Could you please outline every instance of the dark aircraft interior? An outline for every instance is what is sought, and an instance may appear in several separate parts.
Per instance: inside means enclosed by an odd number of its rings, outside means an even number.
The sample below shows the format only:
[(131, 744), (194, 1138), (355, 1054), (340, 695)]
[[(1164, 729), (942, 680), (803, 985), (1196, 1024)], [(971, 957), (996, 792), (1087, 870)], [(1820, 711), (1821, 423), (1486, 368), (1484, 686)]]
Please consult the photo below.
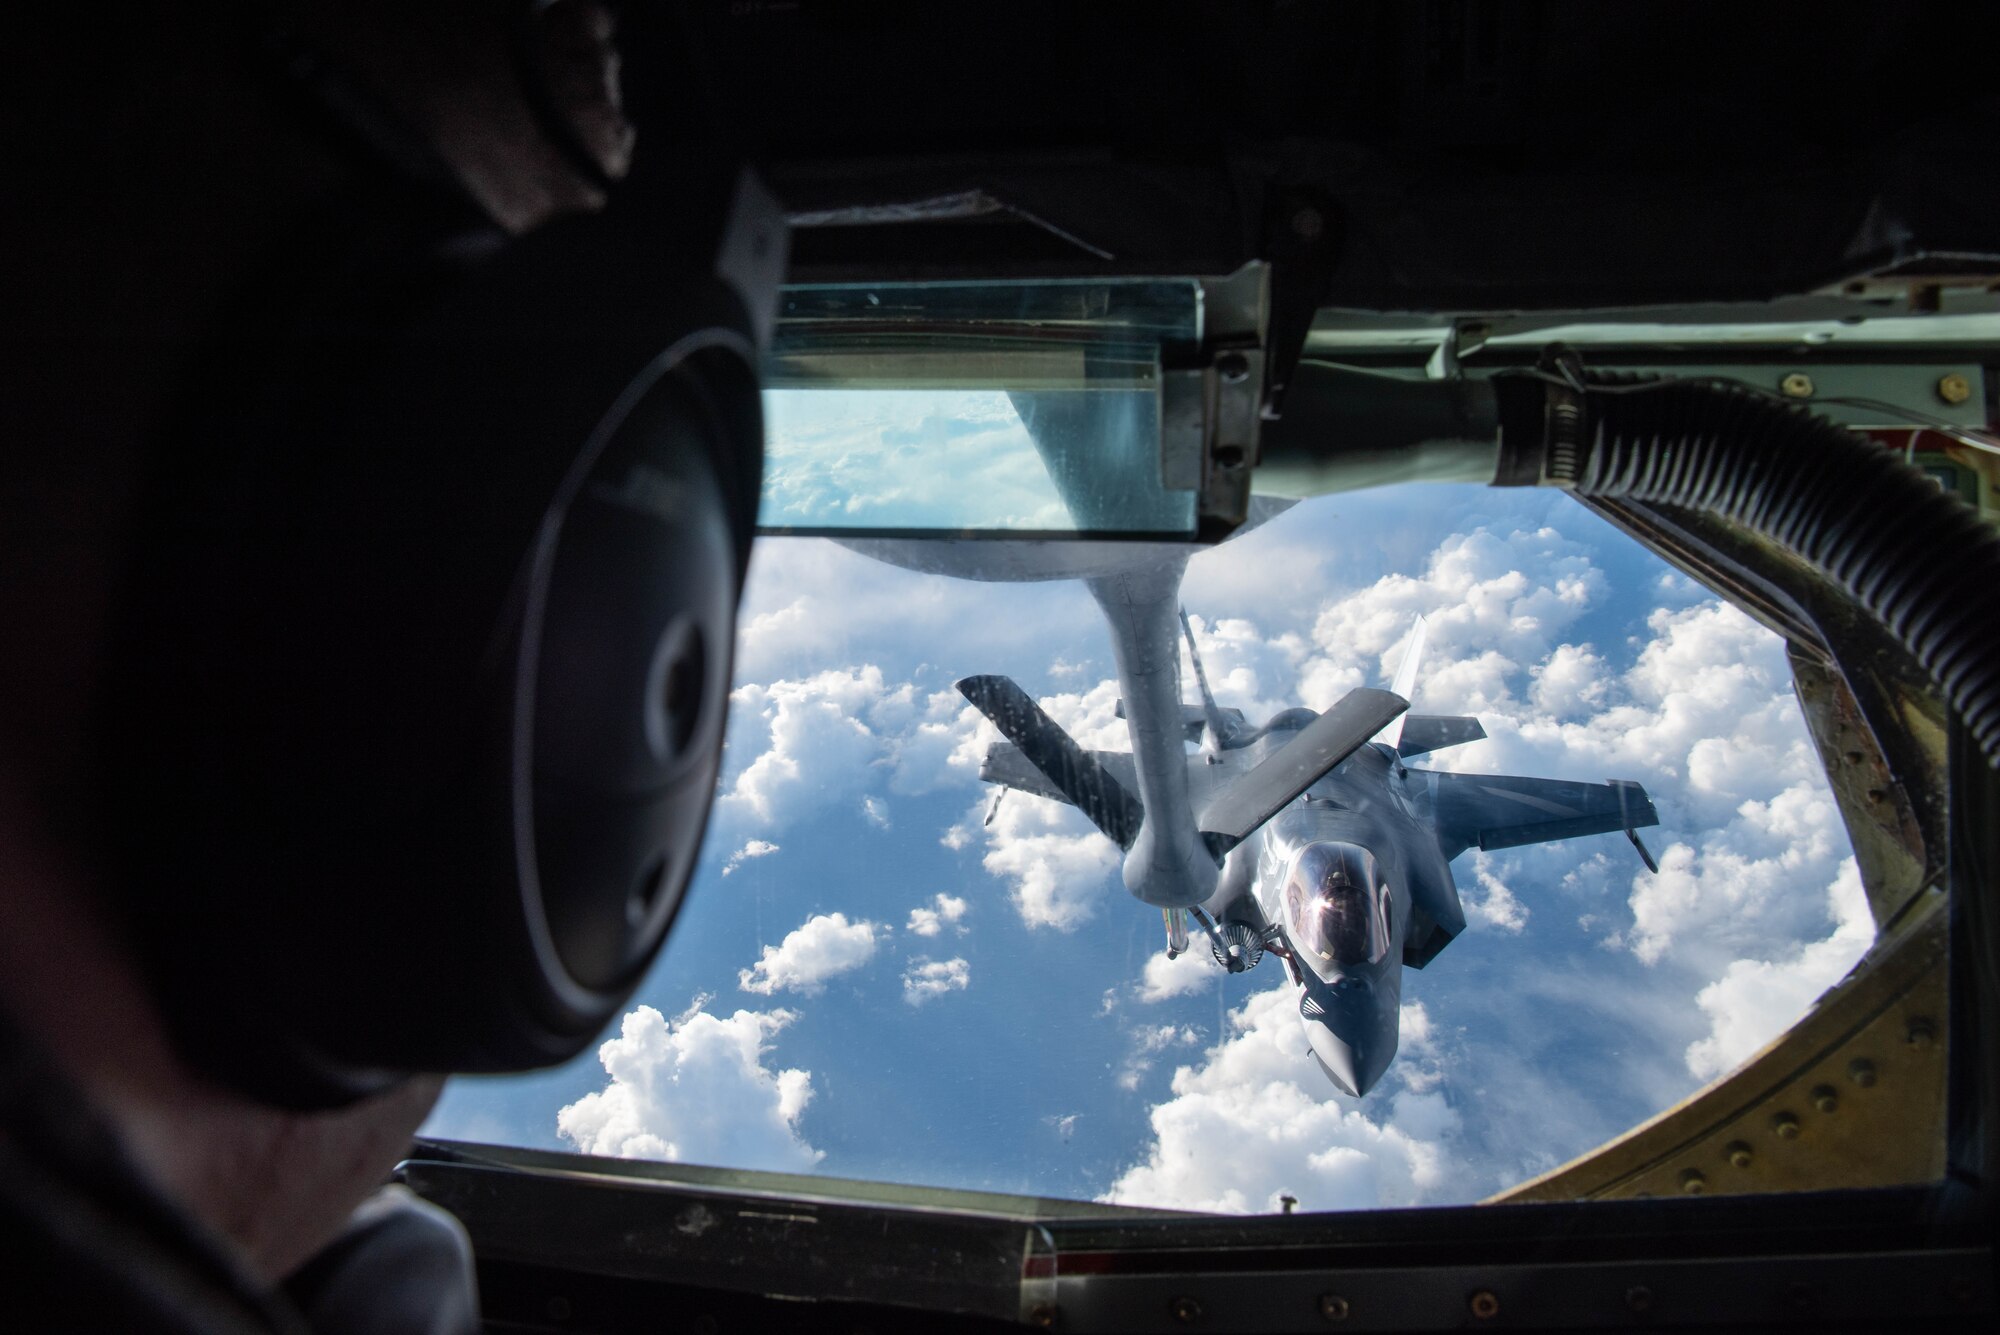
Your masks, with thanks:
[[(897, 0), (630, 0), (617, 7), (625, 102), (640, 148), (586, 246), (545, 245), (522, 281), (562, 310), (602, 309), (637, 341), (655, 335), (633, 292), (673, 292), (675, 330), (718, 324), (669, 254), (730, 257), (728, 183), (750, 166), (790, 235), (774, 327), (733, 329), (705, 389), (662, 409), (736, 433), (749, 343), (761, 342), (765, 384), (805, 381), (856, 348), (898, 356), (1034, 337), (1139, 339), (1123, 295), (1163, 279), (1200, 293), (1201, 329), (1145, 338), (1164, 388), (1160, 468), (1194, 499), (1185, 513), (1073, 506), (1083, 538), (1217, 543), (1246, 521), (1253, 491), (1309, 496), (1431, 478), (1559, 488), (1783, 638), (1806, 720), (1859, 858), (1880, 937), (1843, 992), (1742, 1071), (1580, 1161), (1476, 1206), (1229, 1218), (419, 1139), (395, 1176), (470, 1232), (487, 1330), (1121, 1331), (1986, 1328), (1996, 1312), (1995, 1173), (2000, 1171), (2000, 919), (2000, 340), (1979, 332), (1873, 345), (1729, 339), (1731, 329), (2000, 315), (2000, 103), (1977, 52), (2000, 50), (2000, 14), (1974, 5), (1432, 0), (947, 4)], [(1748, 1193), (1705, 1189), (1758, 1128), (1932, 1048), (1944, 1056), (1800, 1172)], [(436, 989), (480, 1070), (546, 1065), (585, 1043), (617, 1005), (521, 994), (493, 1021), (476, 979), (442, 965)], [(651, 857), (643, 820), (586, 815), (584, 749), (549, 786), (544, 879), (582, 885)], [(721, 467), (674, 476), (737, 518), (674, 550), (703, 570), (741, 568), (755, 496)], [(558, 936), (577, 975), (615, 977), (668, 930), (672, 895), (630, 909), (635, 937)], [(376, 1088), (365, 1061), (236, 1072), (300, 1106), (327, 1106)], [(252, 822), (306, 840), (316, 828), (274, 797), (215, 815), (159, 815), (147, 837), (190, 857), (208, 822)], [(608, 519), (555, 580), (590, 582), (646, 548)], [(166, 652), (157, 676), (133, 686), (133, 716), (219, 687)], [(468, 797), (428, 839), (427, 866), (484, 837), (488, 809)], [(411, 467), (389, 533), (462, 485), (457, 472)], [(407, 376), (379, 390), (412, 423), (376, 457), (387, 470), (433, 412)], [(371, 591), (397, 586), (398, 539), (348, 552)], [(316, 722), (381, 738), (430, 726), (420, 694), (391, 719)], [(698, 821), (716, 777), (697, 763), (672, 780), (695, 789), (659, 821)], [(311, 644), (294, 636), (228, 670), (246, 681)], [(1077, 489), (1114, 465), (1083, 447), (1064, 458)], [(514, 480), (473, 487), (493, 515), (519, 510)], [(477, 918), (436, 917), (416, 935), (502, 931)], [(592, 705), (535, 722), (596, 737)], [(432, 607), (392, 596), (395, 625), (431, 625)], [(417, 1034), (385, 1066), (437, 1069)], [(399, 1015), (387, 1004), (360, 1022), (393, 1048)], [(475, 307), (446, 321), (470, 345), (491, 313)], [(361, 769), (312, 779), (322, 793), (366, 783)], [(726, 679), (726, 645), (686, 670)], [(947, 534), (907, 526), (852, 535), (921, 540)], [(188, 615), (227, 626), (226, 595)], [(480, 423), (531, 410), (509, 394)], [(383, 694), (414, 653), (379, 664)], [(573, 397), (609, 394), (580, 369)], [(616, 602), (550, 618), (624, 615)], [(340, 601), (330, 580), (294, 595)]]

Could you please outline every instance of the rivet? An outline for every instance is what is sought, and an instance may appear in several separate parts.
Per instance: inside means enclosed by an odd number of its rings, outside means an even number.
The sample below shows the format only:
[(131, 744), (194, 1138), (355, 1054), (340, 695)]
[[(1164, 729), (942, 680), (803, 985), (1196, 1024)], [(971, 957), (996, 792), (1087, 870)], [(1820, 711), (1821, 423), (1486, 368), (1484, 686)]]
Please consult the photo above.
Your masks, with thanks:
[(1867, 790), (1866, 797), (1870, 803), (1879, 804), (1885, 801), (1887, 797), (1886, 790), (1877, 788)]
[(1630, 1311), (1637, 1313), (1649, 1310), (1653, 1304), (1654, 1296), (1650, 1288), (1642, 1285), (1636, 1285), (1627, 1289), (1624, 1302)]
[(1323, 1318), (1330, 1322), (1345, 1321), (1351, 1314), (1351, 1305), (1348, 1299), (1343, 1296), (1329, 1293), (1321, 1295), (1318, 1302), (1319, 1311)]
[(1789, 1112), (1779, 1112), (1772, 1119), (1773, 1130), (1778, 1137), (1789, 1140), (1797, 1138), (1801, 1132), (1797, 1116)]
[(1972, 390), (1969, 380), (1963, 374), (1951, 373), (1940, 378), (1936, 385), (1936, 391), (1940, 399), (1948, 404), (1955, 405), (1964, 404), (1971, 396)]
[(1844, 758), (1848, 764), (1860, 764), (1865, 760), (1865, 756), (1863, 752), (1856, 750), (1851, 750), (1844, 753)]
[(1468, 1304), (1473, 1317), (1482, 1320), (1488, 1320), (1498, 1315), (1500, 1308), (1499, 1298), (1490, 1290), (1483, 1289), (1471, 1293)]
[(1225, 352), (1217, 357), (1214, 364), (1217, 373), (1225, 383), (1235, 384), (1240, 383), (1247, 379), (1249, 374), (1249, 361), (1241, 352)]
[(1213, 452), (1213, 459), (1218, 468), (1225, 470), (1234, 470), (1242, 467), (1246, 456), (1242, 445), (1218, 445)]
[(1293, 233), (1302, 239), (1310, 241), (1319, 237), (1324, 230), (1324, 218), (1318, 209), (1308, 205), (1300, 208), (1293, 213), (1290, 222)]
[(1814, 1088), (1811, 1093), (1812, 1102), (1816, 1110), (1822, 1113), (1834, 1113), (1839, 1105), (1838, 1092), (1833, 1086), (1823, 1084)]
[(1690, 1168), (1683, 1171), (1680, 1177), (1681, 1190), (1687, 1194), (1701, 1194), (1706, 1188), (1706, 1177), (1699, 1169)]
[(1031, 1324), (1042, 1329), (1053, 1329), (1057, 1323), (1058, 1310), (1056, 1304), (1044, 1303), (1035, 1306), (1030, 1310), (1029, 1317)]
[(1906, 1031), (1906, 1041), (1911, 1048), (1921, 1051), (1929, 1050), (1934, 1046), (1936, 1039), (1936, 1031), (1929, 1018), (1917, 1017), (1909, 1020)]
[(1784, 376), (1779, 383), (1780, 390), (1785, 396), (1802, 399), (1811, 397), (1816, 390), (1811, 377), (1801, 372), (1794, 372)]
[(1872, 1088), (1877, 1083), (1877, 1073), (1874, 1064), (1867, 1058), (1856, 1058), (1849, 1064), (1848, 1071), (1850, 1080), (1860, 1088)]
[(1731, 1143), (1726, 1149), (1725, 1153), (1731, 1165), (1738, 1169), (1746, 1169), (1750, 1167), (1754, 1157), (1752, 1149), (1748, 1143), (1739, 1140)]
[(1181, 1296), (1174, 1299), (1169, 1307), (1174, 1319), (1184, 1324), (1194, 1324), (1202, 1318), (1202, 1307), (1198, 1300), (1190, 1296)]

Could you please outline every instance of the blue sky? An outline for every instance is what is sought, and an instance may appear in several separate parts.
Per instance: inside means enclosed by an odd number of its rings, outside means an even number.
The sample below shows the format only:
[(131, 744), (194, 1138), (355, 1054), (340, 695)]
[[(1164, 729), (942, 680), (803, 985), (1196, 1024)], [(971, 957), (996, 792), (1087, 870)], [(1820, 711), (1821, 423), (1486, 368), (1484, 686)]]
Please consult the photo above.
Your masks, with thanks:
[(1468, 1201), (1572, 1158), (1724, 1073), (1780, 1031), (1855, 960), (1873, 935), (1844, 834), (1800, 717), (1779, 641), (1558, 493), (1431, 486), (1322, 498), (1193, 560), (1183, 592), (1219, 699), (1257, 717), (1294, 702), (1324, 708), (1348, 688), (1386, 683), (1415, 615), (1431, 619), (1417, 710), (1479, 715), (1490, 738), (1420, 762), (1446, 768), (1646, 783), (1664, 822), (1647, 836), (1663, 871), (1649, 876), (1621, 835), (1463, 858), (1454, 863), (1471, 926), (1425, 970), (1406, 974), (1402, 1055), (1367, 1100), (1339, 1097), (1307, 1059), (1297, 1011), (1275, 961), (1230, 979), (1194, 954), (1167, 965), (1158, 913), (1124, 896), (1114, 848), (1067, 808), (1013, 793), (989, 827), (976, 763), (995, 734), (949, 687), (974, 671), (1012, 674), (1087, 745), (1124, 748), (1107, 638), (1078, 584), (984, 585), (910, 574), (810, 538), (761, 542), (746, 595), (725, 777), (699, 870), (669, 945), (620, 1030), (565, 1068), (520, 1078), (454, 1080), (427, 1129), (434, 1134), (606, 1153), (1208, 1209), (1268, 1211), (1285, 1192), (1311, 1210)]

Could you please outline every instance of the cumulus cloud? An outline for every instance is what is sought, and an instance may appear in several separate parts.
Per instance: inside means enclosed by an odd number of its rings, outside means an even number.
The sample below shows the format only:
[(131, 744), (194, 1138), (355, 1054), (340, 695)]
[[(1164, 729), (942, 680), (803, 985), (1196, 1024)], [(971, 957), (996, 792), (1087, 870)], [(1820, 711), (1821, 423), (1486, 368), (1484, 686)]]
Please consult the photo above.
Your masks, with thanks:
[(625, 1016), (618, 1036), (601, 1045), (599, 1055), (609, 1079), (607, 1086), (562, 1108), (557, 1115), (557, 1132), (583, 1153), (781, 1171), (811, 1170), (824, 1156), (801, 1136), (798, 1121), (813, 1096), (810, 1073), (799, 1069), (774, 1070), (767, 1062), (771, 1039), (794, 1019), (792, 1012), (740, 1010), (726, 1018), (705, 1012), (703, 1000), (671, 1023), (651, 1006), (641, 1006)]
[[(920, 906), (911, 910), (906, 928), (911, 934), (922, 937), (937, 937), (946, 925), (957, 926), (968, 911), (968, 902), (962, 898), (939, 892), (929, 906)], [(966, 929), (959, 927), (961, 935)]]
[(752, 839), (727, 857), (720, 874), (726, 876), (734, 872), (745, 861), (768, 856), (781, 850), (778, 844), (759, 839)]
[(1198, 943), (1195, 947), (1170, 960), (1163, 950), (1149, 957), (1144, 967), (1139, 988), (1139, 1000), (1152, 1003), (1213, 988), (1226, 972), (1215, 962), (1212, 953)]
[(804, 677), (740, 685), (731, 695), (730, 768), (716, 806), (717, 820), (734, 829), (774, 830), (848, 802), (858, 802), (864, 818), (879, 829), (889, 827), (889, 807), (878, 786), (900, 795), (919, 795), (944, 788), (975, 783), (983, 751), (980, 716), (954, 691), (922, 693), (912, 682), (890, 682), (875, 664), (821, 671)]
[(1143, 1076), (1152, 1069), (1159, 1054), (1177, 1046), (1193, 1046), (1201, 1041), (1202, 1033), (1193, 1026), (1168, 1023), (1143, 1026), (1133, 1033), (1131, 1048), (1116, 1079), (1120, 1089), (1136, 1090)]
[(918, 1006), (955, 990), (963, 991), (969, 987), (970, 974), (968, 961), (963, 958), (935, 961), (921, 957), (912, 960), (903, 975), (904, 998), (911, 1005)]
[(1285, 985), (1254, 994), (1229, 1014), (1230, 1036), (1205, 1052), (1200, 1064), (1180, 1066), (1172, 1076), (1172, 1097), (1150, 1111), (1151, 1142), (1140, 1161), (1127, 1168), (1100, 1199), (1116, 1203), (1235, 1213), (1278, 1211), (1280, 1196), (1290, 1194), (1308, 1211), (1417, 1204), (1449, 1184), (1447, 1143), (1459, 1128), (1459, 1118), (1441, 1093), (1403, 1091), (1388, 1101), (1380, 1121), (1333, 1093), (1310, 1059), (1292, 987)]
[(731, 746), (740, 753), (756, 752), (727, 785), (716, 803), (719, 818), (758, 828), (779, 828), (860, 789), (869, 779), (869, 767), (883, 751), (881, 739), (867, 724), (869, 709), (888, 694), (880, 668), (866, 664), (860, 668), (827, 670), (806, 678), (740, 686), (732, 693)]
[(1474, 886), (1469, 887), (1459, 878), (1460, 898), (1468, 924), (1517, 935), (1525, 929), (1529, 919), (1529, 910), (1515, 895), (1509, 886), (1492, 870), (1495, 861), (1483, 851), (1474, 851), (1473, 858)]
[(1705, 1080), (1727, 1073), (1784, 1031), (1824, 991), (1843, 976), (1872, 941), (1876, 930), (1854, 858), (1845, 859), (1828, 895), (1836, 926), (1828, 936), (1787, 952), (1779, 959), (1743, 959), (1732, 962), (1722, 977), (1700, 990), (1695, 1000), (1711, 1025), (1711, 1034), (1689, 1046), (1685, 1060), (1692, 1075)]
[(745, 991), (768, 996), (780, 990), (794, 990), (811, 996), (820, 992), (828, 979), (864, 966), (874, 955), (883, 928), (866, 920), (850, 922), (842, 912), (813, 916), (776, 946), (764, 946), (761, 957), (752, 968), (739, 971), (739, 986)]
[(966, 842), (982, 831), (987, 845), (981, 861), (986, 871), (1008, 883), (1011, 901), (1024, 924), (1071, 932), (1092, 918), (1110, 895), (1122, 862), (1119, 848), (1072, 808), (1045, 798), (1010, 792), (989, 825), (979, 826), (983, 805), (965, 819)]

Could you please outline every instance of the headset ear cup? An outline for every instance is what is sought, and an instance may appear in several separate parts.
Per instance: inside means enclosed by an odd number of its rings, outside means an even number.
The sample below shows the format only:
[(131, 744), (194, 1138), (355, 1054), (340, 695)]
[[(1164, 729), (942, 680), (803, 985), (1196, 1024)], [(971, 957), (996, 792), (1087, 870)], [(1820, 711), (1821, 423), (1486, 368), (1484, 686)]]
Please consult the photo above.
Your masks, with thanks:
[[(716, 785), (730, 677), (737, 582), (732, 534), (714, 459), (725, 433), (699, 360), (676, 368), (633, 411), (565, 515), (541, 589), (529, 734), (532, 866), (523, 872), (523, 888), (534, 888), (554, 956), (544, 971), (597, 995), (626, 996), (661, 944), (693, 868)], [(556, 1026), (594, 1032), (612, 1017), (598, 1004), (563, 1006), (558, 985)]]
[(623, 1005), (665, 935), (697, 851), (719, 760), (733, 626), (762, 466), (755, 356), (741, 302), (710, 273), (600, 217), (556, 225), (469, 267), (443, 261), (415, 282), (406, 256), (389, 277), (398, 299), (355, 302), (370, 318), (269, 331), (258, 374), (233, 384), (212, 370), (209, 397), (176, 433), (137, 549), (124, 640), (111, 674), (101, 759), (120, 835), (120, 885), (181, 1046), (211, 1073), (272, 1103), (333, 1107), (417, 1071), (513, 1070), (556, 1063), (577, 1053)]

